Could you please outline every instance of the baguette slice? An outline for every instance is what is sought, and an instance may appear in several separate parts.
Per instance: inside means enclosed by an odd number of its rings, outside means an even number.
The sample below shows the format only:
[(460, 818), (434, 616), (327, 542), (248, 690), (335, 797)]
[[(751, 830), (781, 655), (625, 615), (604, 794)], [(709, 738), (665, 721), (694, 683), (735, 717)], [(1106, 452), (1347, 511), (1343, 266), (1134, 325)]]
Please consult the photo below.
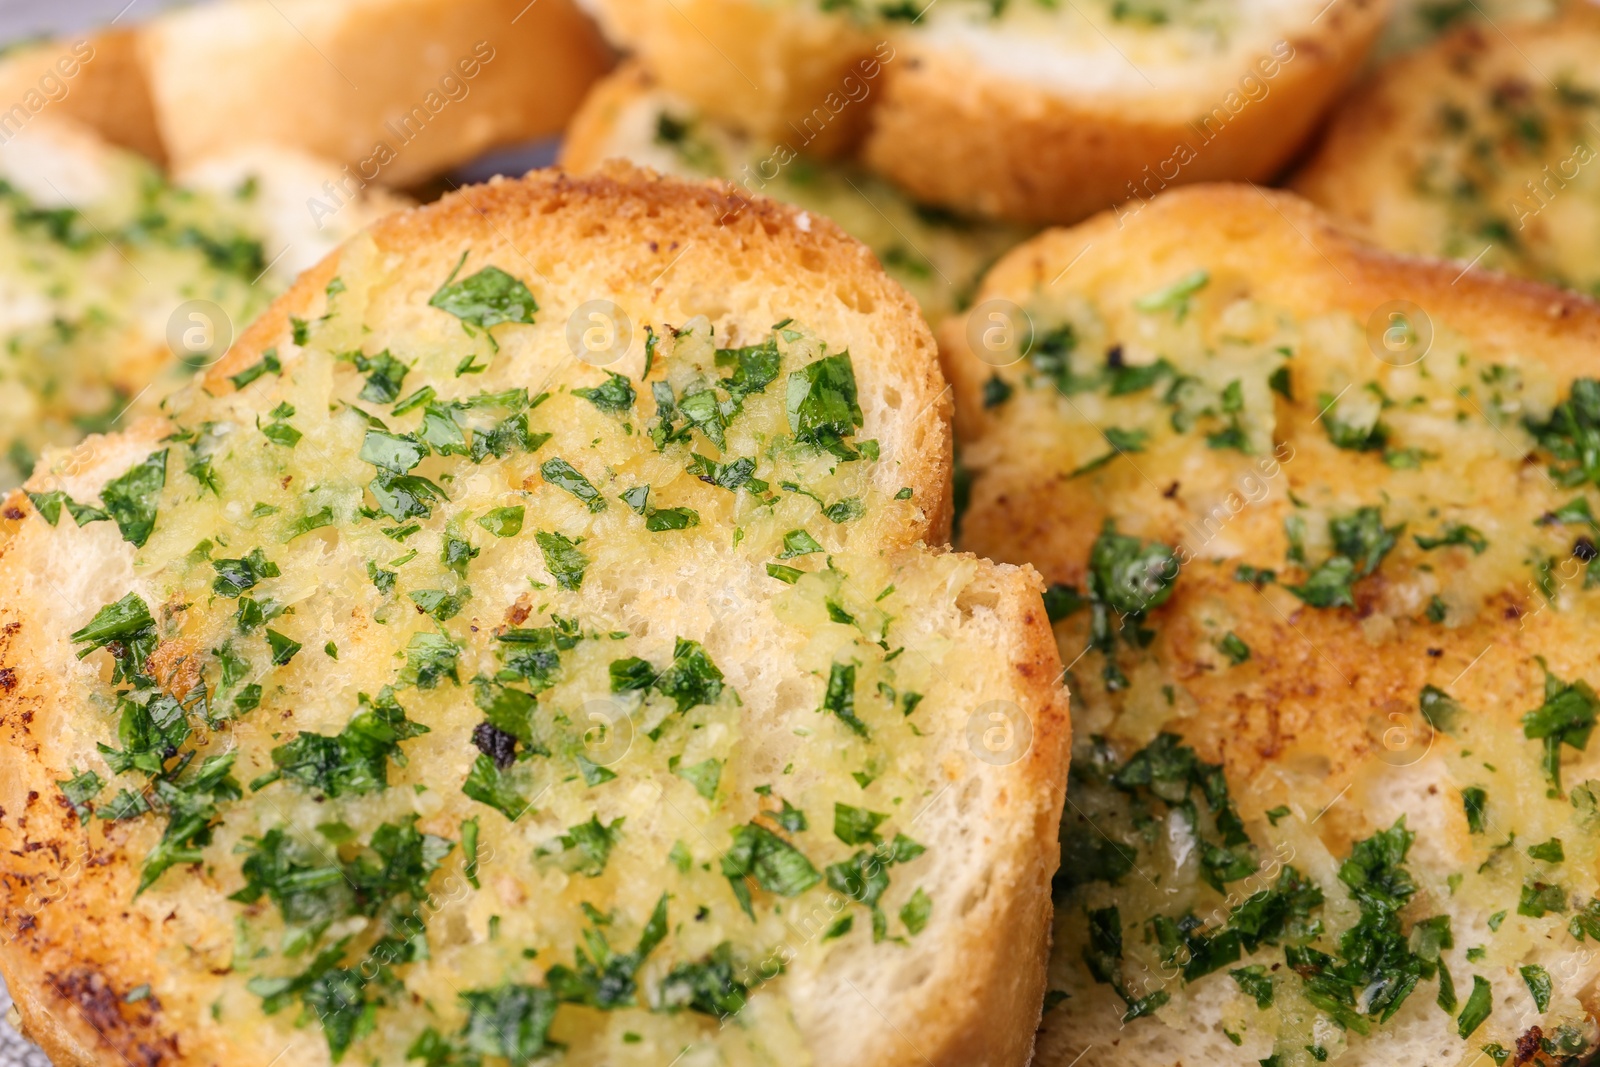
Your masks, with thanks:
[(226, 0), (166, 14), (142, 30), (141, 48), (163, 141), (177, 168), (246, 144), (276, 143), (339, 161), (350, 169), (335, 183), (345, 196), (371, 182), (404, 187), (469, 160), (490, 147), (557, 134), (610, 58), (594, 29), (568, 0), (337, 0)]
[(1427, 46), (1445, 34), (1470, 25), (1491, 28), (1508, 22), (1551, 18), (1565, 6), (1563, 0), (1474, 0), (1470, 3), (1460, 3), (1455, 0), (1396, 0), (1390, 17), (1373, 49), (1372, 60), (1387, 61), (1401, 55)]
[[(841, 230), (795, 209), (617, 167), (583, 178), (550, 171), (476, 187), (381, 222), (305, 274), (165, 418), (58, 453), (5, 508), (12, 530), (0, 544), (0, 846), (10, 858), (0, 897), (4, 969), (27, 1031), (63, 1066), (137, 1056), (172, 1067), (240, 1061), (426, 1063), (1025, 1064), (1039, 1015), (1069, 722), (1035, 573), (933, 548), (947, 526), (948, 430), (933, 342), (907, 295)], [(593, 312), (603, 299), (627, 313), (632, 341), (613, 350)], [(101, 501), (121, 519), (75, 526), (65, 502)], [(103, 649), (79, 660), (71, 635), (96, 616)], [(138, 814), (135, 797), (155, 779), (157, 813)], [(172, 732), (155, 738), (133, 727), (159, 716)]]
[(1339, 111), (1317, 153), (1295, 179), (1295, 189), (1321, 206), (1358, 224), (1377, 243), (1397, 251), (1443, 256), (1596, 294), (1600, 289), (1600, 167), (1592, 166), (1600, 156), (1600, 75), (1592, 61), (1600, 42), (1600, 11), (1585, 3), (1570, 5), (1558, 19), (1465, 27), (1422, 51), (1391, 61)]
[(722, 178), (747, 193), (774, 197), (833, 220), (872, 249), (889, 274), (913, 295), (931, 325), (967, 305), (980, 276), (1000, 254), (1029, 235), (1027, 228), (964, 219), (918, 206), (890, 184), (850, 164), (802, 158), (786, 147), (779, 150), (703, 113), (681, 97), (661, 87), (640, 64), (631, 62), (598, 83), (572, 122), (562, 144), (562, 165), (571, 171), (592, 171), (608, 158), (620, 158), (664, 172), (691, 178)]
[(900, 54), (886, 69), (883, 90), (863, 152), (866, 163), (920, 200), (970, 213), (1029, 222), (1072, 222), (1132, 198), (1146, 199), (1169, 185), (1224, 179), (1268, 181), (1292, 158), (1358, 68), (1389, 10), (1387, 0), (1279, 0), (1249, 7), (1230, 3), (1118, 2), (1088, 5), (1009, 4), (995, 17), (988, 4), (939, 5), (896, 39)]
[(810, 154), (826, 157), (845, 154), (860, 141), (883, 68), (896, 55), (878, 24), (819, 7), (805, 0), (764, 3), (751, 0), (582, 0), (614, 45), (637, 58), (664, 89), (758, 142), (801, 139)]
[(73, 39), (56, 39), (8, 52), (0, 63), (0, 100), (7, 101), (6, 110), (0, 112), (0, 132), (8, 142), (37, 118), (64, 119), (86, 126), (114, 145), (132, 150), (159, 164), (166, 159), (139, 53), (138, 30), (110, 28)]
[(145, 158), (107, 144), (85, 127), (42, 113), (0, 148), (0, 176), (6, 183), (8, 205), (0, 231), (0, 261), (6, 265), (0, 352), (0, 487), (19, 485), (44, 446), (74, 444), (89, 432), (154, 409), (163, 396), (200, 366), (220, 358), (226, 345), (296, 274), (371, 220), (406, 203), (394, 195), (370, 189), (317, 224), (304, 206), (337, 171), (336, 165), (289, 150), (244, 148), (197, 165), (168, 183)]
[[(1600, 306), (1560, 290), (1371, 250), (1295, 196), (1220, 185), (1165, 194), (1132, 218), (1107, 215), (1041, 236), (1002, 259), (986, 280), (971, 322), (947, 321), (940, 339), (964, 418), (957, 432), (974, 480), (962, 547), (1041, 570), (1068, 674), (1077, 744), (1064, 830), (1050, 1001), (1035, 1061), (1044, 1067), (1255, 1063), (1436, 1064), (1580, 1062), (1595, 1046), (1596, 791), (1600, 754), (1585, 728), (1598, 712), (1592, 536), (1593, 470), (1576, 471), (1565, 433), (1590, 433)], [(1030, 313), (1035, 343), (1024, 360), (1000, 368), (975, 356), (1003, 305)]]

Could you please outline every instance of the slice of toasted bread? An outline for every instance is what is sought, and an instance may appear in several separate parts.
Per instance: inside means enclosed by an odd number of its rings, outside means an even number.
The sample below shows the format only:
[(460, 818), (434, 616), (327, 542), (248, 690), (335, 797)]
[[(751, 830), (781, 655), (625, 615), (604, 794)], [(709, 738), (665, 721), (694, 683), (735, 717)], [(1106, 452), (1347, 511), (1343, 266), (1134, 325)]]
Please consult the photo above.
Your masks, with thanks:
[(605, 159), (620, 158), (664, 172), (695, 178), (723, 178), (747, 193), (771, 196), (832, 219), (872, 249), (889, 274), (912, 293), (931, 325), (966, 306), (981, 274), (1007, 249), (1021, 241), (1030, 232), (1022, 227), (968, 220), (919, 207), (890, 184), (850, 164), (803, 159), (791, 148), (758, 141), (730, 124), (708, 117), (681, 97), (662, 88), (639, 63), (630, 63), (598, 83), (568, 129), (562, 148), (562, 166), (575, 171), (593, 170)]
[(568, 0), (347, 0), (333, 4), (309, 0), (226, 0), (167, 14), (143, 29), (141, 46), (162, 137), (176, 167), (247, 144), (278, 143), (342, 162), (349, 170), (334, 183), (344, 197), (372, 182), (395, 187), (411, 184), (469, 160), (492, 146), (557, 134), (610, 59), (594, 28)]
[[(974, 482), (959, 544), (1043, 572), (1072, 691), (1076, 749), (1064, 831), (1050, 1002), (1036, 1060), (1044, 1067), (1248, 1063), (1450, 1064), (1575, 1062), (1595, 1045), (1595, 813), (1600, 748), (1587, 735), (1600, 704), (1595, 695), (1593, 469), (1576, 466), (1569, 436), (1592, 434), (1600, 306), (1559, 290), (1370, 250), (1297, 197), (1221, 185), (1166, 194), (1132, 217), (1107, 215), (1035, 238), (996, 265), (968, 322), (947, 321), (940, 337), (964, 419), (957, 433)], [(1032, 349), (1012, 365), (1004, 329), (1030, 314)]]
[[(932, 339), (907, 295), (839, 228), (794, 209), (615, 166), (590, 177), (547, 172), (476, 187), (379, 223), (304, 276), (163, 419), (59, 453), (6, 506), (10, 531), (0, 542), (0, 844), (12, 858), (0, 889), (1, 963), (28, 1032), (61, 1064), (101, 1064), (119, 1052), (171, 1067), (228, 1062), (520, 1063), (573, 1063), (1025, 1064), (1039, 1014), (1068, 725), (1059, 668), (1034, 572), (934, 548), (947, 525), (948, 413)], [(69, 508), (95, 500), (116, 517), (76, 527)]]
[(1388, 11), (1386, 0), (1280, 0), (1249, 11), (1231, 3), (1117, 2), (1079, 5), (1008, 4), (994, 16), (987, 5), (932, 6), (914, 28), (895, 38), (901, 55), (886, 67), (883, 90), (863, 152), (866, 162), (923, 201), (988, 216), (1035, 222), (1071, 222), (1135, 197), (1145, 199), (1170, 185), (1222, 179), (1270, 180), (1292, 157), (1359, 65)]
[(8, 142), (37, 118), (66, 119), (85, 126), (113, 144), (132, 150), (159, 164), (166, 159), (139, 53), (137, 30), (112, 28), (75, 38), (51, 40), (9, 51), (0, 62), (0, 143)]
[(1492, 27), (1508, 22), (1552, 17), (1562, 9), (1563, 0), (1395, 0), (1391, 14), (1371, 54), (1373, 61), (1386, 61), (1402, 54), (1424, 47), (1445, 34), (1469, 25)]
[(0, 349), (0, 487), (17, 486), (46, 445), (71, 445), (90, 432), (151, 409), (195, 368), (220, 359), (229, 341), (299, 272), (369, 221), (404, 204), (401, 198), (371, 190), (319, 221), (305, 206), (339, 168), (286, 149), (245, 150), (201, 164), (169, 184), (146, 159), (106, 144), (86, 128), (42, 113), (0, 147), (0, 172), (8, 204), (0, 228), (0, 259), (5, 265), (5, 312)]
[(758, 140), (800, 141), (815, 157), (844, 154), (860, 140), (885, 64), (896, 55), (881, 26), (806, 2), (761, 3), (750, 0), (584, 0), (612, 42), (636, 57), (664, 88), (710, 116)]
[(1422, 51), (1392, 61), (1340, 110), (1318, 152), (1295, 179), (1295, 189), (1321, 206), (1359, 224), (1375, 243), (1399, 251), (1445, 256), (1594, 293), (1600, 292), (1600, 129), (1600, 75), (1592, 61), (1600, 42), (1600, 11), (1585, 3), (1571, 5), (1559, 19), (1463, 28)]

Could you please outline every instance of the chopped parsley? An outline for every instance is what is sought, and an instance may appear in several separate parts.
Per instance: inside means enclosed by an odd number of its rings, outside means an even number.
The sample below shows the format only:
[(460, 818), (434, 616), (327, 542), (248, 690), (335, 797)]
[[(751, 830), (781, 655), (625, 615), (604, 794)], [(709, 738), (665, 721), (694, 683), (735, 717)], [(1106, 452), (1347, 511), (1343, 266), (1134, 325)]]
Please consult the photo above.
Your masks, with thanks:
[(140, 549), (145, 545), (154, 528), (159, 494), (165, 485), (168, 449), (152, 454), (104, 487), (101, 493), (102, 504), (115, 522), (124, 539)]
[(732, 829), (733, 843), (721, 858), (721, 871), (728, 880), (741, 909), (754, 920), (749, 881), (763, 889), (783, 897), (797, 896), (822, 880), (822, 875), (798, 849), (765, 827), (753, 822)]
[(1600, 709), (1600, 698), (1586, 681), (1563, 682), (1550, 672), (1541, 658), (1540, 663), (1545, 672), (1544, 704), (1524, 714), (1522, 720), (1525, 738), (1543, 741), (1544, 749), (1543, 767), (1553, 796), (1560, 791), (1560, 751), (1563, 744), (1581, 751), (1585, 749)]
[(557, 457), (545, 461), (541, 466), (541, 473), (547, 482), (566, 491), (585, 503), (591, 512), (600, 512), (606, 508), (606, 501), (598, 489), (580, 472), (564, 459)]
[(855, 709), (856, 665), (836, 662), (831, 665), (822, 705), (819, 711), (833, 714), (855, 733), (862, 737), (869, 737), (869, 730), (866, 724), (857, 717)]
[(274, 748), (271, 754), (274, 770), (250, 783), (253, 792), (284, 778), (328, 798), (378, 792), (388, 787), (388, 762), (406, 765), (399, 743), (429, 731), (428, 727), (409, 720), (388, 686), (374, 698), (358, 693), (358, 711), (339, 734), (330, 736), (308, 731), (300, 733), (290, 741)]
[(607, 381), (598, 386), (571, 390), (574, 395), (588, 400), (599, 410), (608, 414), (617, 415), (624, 414), (634, 406), (636, 394), (633, 386), (625, 376), (607, 371)]
[(559, 533), (539, 531), (534, 535), (547, 567), (561, 589), (576, 590), (581, 587), (584, 574), (591, 560), (577, 548), (583, 539), (572, 540)]
[(503, 323), (533, 324), (538, 305), (527, 286), (510, 274), (491, 265), (460, 281), (455, 280), (469, 253), (464, 253), (445, 282), (429, 299), (428, 304), (458, 318), (470, 335), (473, 326), (482, 329), (494, 344), (489, 329)]
[(789, 375), (786, 392), (786, 410), (790, 426), (797, 440), (829, 452), (843, 460), (856, 460), (860, 454), (844, 443), (844, 438), (852, 435), (863, 423), (863, 415), (858, 402), (857, 385), (849, 352), (841, 352), (815, 361)]

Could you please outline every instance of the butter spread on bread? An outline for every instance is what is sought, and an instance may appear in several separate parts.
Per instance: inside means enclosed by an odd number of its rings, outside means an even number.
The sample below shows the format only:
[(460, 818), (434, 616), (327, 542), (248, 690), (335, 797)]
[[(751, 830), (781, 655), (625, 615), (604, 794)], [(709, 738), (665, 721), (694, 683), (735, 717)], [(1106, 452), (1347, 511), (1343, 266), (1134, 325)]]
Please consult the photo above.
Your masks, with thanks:
[[(1366, 1064), (1579, 1063), (1595, 1049), (1599, 750), (1589, 736), (1600, 710), (1593, 643), (1596, 480), (1591, 440), (1600, 412), (1592, 355), (1600, 341), (1600, 307), (1562, 291), (1371, 250), (1294, 196), (1220, 185), (1166, 195), (1122, 221), (1108, 215), (1039, 237), (1005, 257), (985, 281), (970, 322), (949, 321), (940, 335), (963, 415), (959, 440), (974, 479), (962, 546), (1042, 570), (1073, 697), (1075, 752), (1063, 837), (1050, 1000), (1036, 1062), (1176, 1067), (1177, 1063)], [(1013, 306), (1031, 341), (1004, 359), (976, 359), (988, 318)]]
[[(292, 1063), (664, 1062), (1024, 1064), (1038, 1016), (1068, 729), (1059, 666), (1032, 572), (933, 549), (947, 523), (948, 434), (932, 340), (908, 297), (840, 230), (790, 208), (614, 167), (584, 178), (549, 172), (475, 188), (380, 223), (307, 273), (163, 419), (56, 454), (7, 507), (23, 514), (0, 544), (0, 717), (7, 735), (0, 841), (20, 858), (0, 904), (12, 940), (0, 958), (29, 1033), (64, 1063), (103, 1062), (112, 1048), (150, 1047), (161, 1064), (198, 1064), (280, 1052)], [(85, 975), (117, 996), (116, 1026), (86, 1026), (61, 975)]]

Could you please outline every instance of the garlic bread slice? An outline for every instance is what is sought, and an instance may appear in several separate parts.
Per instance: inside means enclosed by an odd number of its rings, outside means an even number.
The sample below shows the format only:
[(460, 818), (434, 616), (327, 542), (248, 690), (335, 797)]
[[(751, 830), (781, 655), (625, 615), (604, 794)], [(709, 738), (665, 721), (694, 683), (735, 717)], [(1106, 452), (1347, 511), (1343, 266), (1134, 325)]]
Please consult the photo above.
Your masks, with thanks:
[[(947, 321), (940, 337), (963, 417), (958, 433), (973, 485), (958, 544), (1042, 571), (1072, 694), (1076, 744), (1063, 841), (1049, 1001), (1036, 1062), (1047, 1065), (1246, 1063), (1437, 1064), (1582, 1062), (1595, 1048), (1598, 747), (1589, 740), (1597, 716), (1595, 474), (1590, 438), (1600, 424), (1600, 307), (1568, 292), (1372, 250), (1295, 196), (1219, 185), (1165, 194), (1131, 218), (1103, 215), (1073, 229), (1051, 231), (1009, 254), (988, 277), (968, 322)], [(1002, 326), (1019, 323), (1032, 343), (1006, 348)]]
[(1553, 19), (1465, 27), (1421, 51), (1392, 60), (1338, 111), (1319, 150), (1294, 180), (1296, 190), (1326, 209), (1359, 225), (1375, 243), (1395, 251), (1448, 257), (1481, 267), (1562, 285), (1594, 296), (1600, 291), (1600, 79), (1592, 60), (1600, 41), (1600, 11), (1578, 2)]
[(168, 180), (148, 160), (104, 142), (86, 127), (43, 114), (0, 147), (0, 197), (7, 203), (0, 224), (0, 488), (20, 485), (44, 447), (73, 445), (87, 434), (118, 427), (155, 408), (165, 394), (223, 355), (229, 343), (297, 274), (370, 221), (408, 201), (371, 189), (317, 222), (306, 213), (306, 199), (318, 196), (338, 167), (285, 148), (235, 150)]
[[(1069, 722), (1035, 573), (943, 550), (949, 472), (947, 414), (932, 339), (905, 293), (837, 227), (788, 207), (615, 166), (588, 177), (546, 172), (472, 188), (380, 222), (303, 276), (163, 419), (56, 454), (6, 506), (11, 530), (0, 544), (0, 845), (11, 858), (0, 896), (4, 970), (27, 1032), (63, 1064), (102, 1063), (119, 1053), (171, 1066), (225, 1062), (370, 1063), (1025, 1064), (1038, 1020)], [(77, 526), (69, 512), (88, 503), (110, 518)]]
[(639, 63), (629, 63), (597, 84), (565, 133), (561, 165), (573, 171), (591, 170), (608, 158), (619, 158), (663, 172), (696, 179), (722, 178), (746, 194), (770, 196), (831, 219), (873, 250), (887, 272), (913, 295), (931, 326), (967, 305), (982, 273), (1004, 252), (1029, 234), (1028, 228), (965, 218), (918, 205), (891, 184), (850, 163), (803, 158), (784, 151), (775, 152), (731, 123), (717, 120), (664, 88)]

